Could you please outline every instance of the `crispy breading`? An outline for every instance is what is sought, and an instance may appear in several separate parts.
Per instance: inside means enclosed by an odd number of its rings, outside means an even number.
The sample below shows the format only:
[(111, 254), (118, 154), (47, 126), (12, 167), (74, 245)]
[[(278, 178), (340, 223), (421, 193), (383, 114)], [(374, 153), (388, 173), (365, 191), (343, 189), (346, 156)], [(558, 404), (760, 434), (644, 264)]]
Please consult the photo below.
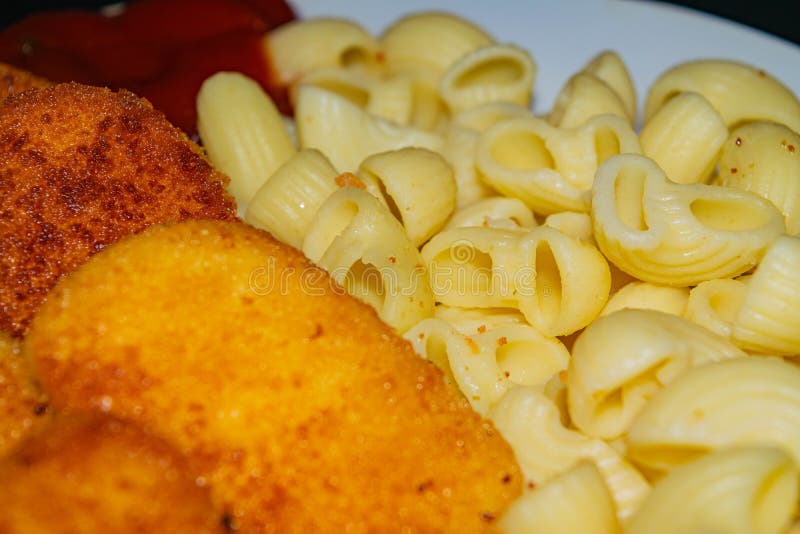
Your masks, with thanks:
[(24, 70), (17, 68), (5, 63), (0, 62), (0, 102), (10, 96), (18, 94), (28, 89), (46, 87), (53, 85), (53, 82)]
[(154, 223), (198, 218), (235, 219), (234, 201), (223, 191), (227, 178), (213, 169), (196, 145), (143, 100), (131, 93), (73, 84), (62, 84), (9, 97), (0, 107), (0, 328), (17, 336), (24, 335), (31, 316), (59, 277), (122, 236), (141, 231)]
[(29, 367), (21, 354), (19, 340), (13, 339), (7, 334), (0, 332), (0, 458), (4, 457), (17, 443), (38, 426), (42, 425), (48, 417), (49, 412), (46, 398), (34, 384)]
[(167, 444), (130, 424), (106, 417), (87, 417), (58, 415), (41, 431), (33, 434), (11, 455), (0, 461), (0, 501), (5, 505), (0, 516), (0, 532), (34, 534), (109, 532), (118, 533), (163, 532), (224, 532), (225, 513), (212, 508), (207, 488), (198, 487), (185, 459)]
[(365, 304), (349, 296), (299, 252), (242, 223), (196, 221), (156, 227), (119, 242), (95, 256), (61, 281), (36, 315), (24, 346), (53, 405), (61, 409), (94, 409), (137, 421), (169, 440), (200, 465), (217, 506), (231, 506), (237, 526), (248, 532), (371, 531), (444, 531), (473, 532), (487, 530), (509, 502), (521, 492), (522, 476), (511, 449), (490, 423), (481, 419), (455, 389), (445, 384), (440, 370), (420, 357)]

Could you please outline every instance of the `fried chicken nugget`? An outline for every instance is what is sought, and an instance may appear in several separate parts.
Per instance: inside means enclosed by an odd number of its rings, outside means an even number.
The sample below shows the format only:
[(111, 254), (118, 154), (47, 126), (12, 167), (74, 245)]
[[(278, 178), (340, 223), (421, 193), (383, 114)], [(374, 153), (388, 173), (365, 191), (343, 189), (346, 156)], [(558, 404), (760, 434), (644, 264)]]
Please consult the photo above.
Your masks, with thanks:
[(172, 442), (201, 466), (201, 478), (209, 483), (216, 505), (233, 509), (234, 526), (247, 532), (372, 531), (484, 531), (521, 490), (522, 475), (508, 443), (444, 382), (439, 368), (415, 355), (409, 344), (378, 319), (372, 308), (347, 295), (301, 253), (244, 224), (196, 221), (157, 227), (113, 245), (68, 275), (52, 292), (33, 322), (24, 344), (53, 406), (62, 409), (93, 409), (138, 421)]
[(0, 331), (0, 458), (4, 457), (22, 439), (37, 427), (44, 423), (48, 416), (46, 398), (33, 382), (29, 367), (21, 354), (19, 341)]
[(235, 219), (234, 201), (223, 191), (227, 178), (213, 169), (195, 144), (143, 100), (131, 93), (74, 84), (62, 84), (34, 90), (6, 99), (0, 107), (0, 329), (19, 337), (25, 334), (30, 318), (57, 280), (87, 258), (123, 236), (143, 230), (154, 223), (198, 218)]
[(207, 488), (199, 487), (189, 472), (186, 460), (167, 444), (130, 424), (107, 417), (57, 416), (38, 433), (32, 434), (13, 454), (0, 461), (0, 502), (4, 503), (0, 519), (0, 532), (34, 534), (76, 533), (207, 532), (224, 532), (225, 515), (212, 507)]
[(46, 79), (35, 75), (27, 71), (17, 68), (5, 63), (0, 62), (0, 101), (4, 100), (8, 97), (18, 94), (28, 89), (46, 87), (53, 85), (53, 83)]

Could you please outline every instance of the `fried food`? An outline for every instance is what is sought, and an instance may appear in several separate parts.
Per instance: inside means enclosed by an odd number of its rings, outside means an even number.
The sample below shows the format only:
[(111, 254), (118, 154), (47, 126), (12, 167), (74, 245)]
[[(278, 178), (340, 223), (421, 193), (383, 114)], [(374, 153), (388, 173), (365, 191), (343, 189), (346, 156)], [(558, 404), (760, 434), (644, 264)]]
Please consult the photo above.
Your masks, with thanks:
[(198, 486), (191, 475), (186, 461), (165, 443), (130, 424), (106, 417), (83, 417), (58, 415), (40, 432), (33, 434), (11, 455), (0, 462), (0, 501), (5, 504), (0, 519), (0, 531), (11, 534), (112, 532), (117, 533), (152, 532), (222, 532), (226, 515), (212, 508), (207, 489)]
[(23, 438), (30, 432), (43, 423), (48, 418), (48, 409), (46, 398), (33, 383), (29, 367), (21, 355), (19, 341), (12, 338), (8, 335), (0, 332), (0, 458), (4, 457)]
[(349, 296), (299, 252), (242, 223), (195, 221), (153, 227), (141, 234), (123, 240), (95, 256), (61, 281), (37, 314), (24, 344), (54, 408), (102, 411), (139, 422), (171, 442), (198, 464), (218, 508), (231, 507), (235, 526), (248, 532), (369, 531), (391, 530), (473, 532), (487, 530), (509, 502), (521, 492), (522, 476), (509, 445), (455, 390), (445, 384), (440, 369), (415, 355), (409, 344), (386, 326), (369, 306)]
[(194, 218), (233, 219), (235, 215), (234, 201), (223, 191), (227, 178), (213, 169), (196, 146), (145, 101), (130, 93), (74, 84), (61, 84), (9, 97), (0, 107), (0, 328), (17, 336), (24, 335), (31, 316), (59, 278), (93, 254), (126, 235), (140, 231), (154, 223)]
[(5, 63), (0, 62), (0, 101), (5, 100), (7, 97), (18, 94), (28, 89), (46, 87), (53, 85), (53, 83), (46, 79), (35, 75), (27, 71), (12, 66)]

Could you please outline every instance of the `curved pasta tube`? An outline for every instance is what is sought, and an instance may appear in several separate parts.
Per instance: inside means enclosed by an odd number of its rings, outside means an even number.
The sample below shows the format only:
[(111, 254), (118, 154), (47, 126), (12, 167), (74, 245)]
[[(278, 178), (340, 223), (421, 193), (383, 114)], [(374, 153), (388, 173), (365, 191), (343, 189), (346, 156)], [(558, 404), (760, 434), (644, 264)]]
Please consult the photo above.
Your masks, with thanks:
[(284, 84), (291, 84), (309, 72), (322, 68), (347, 68), (369, 72), (380, 72), (380, 64), (378, 60), (379, 45), (377, 40), (363, 28), (352, 21), (330, 18), (318, 18), (294, 21), (283, 25), (267, 33), (263, 41), (266, 54), (270, 58), (272, 67), (280, 82)]
[(728, 129), (723, 119), (713, 106), (701, 94), (686, 92), (678, 95), (666, 102), (645, 124), (639, 136), (643, 154), (652, 159), (663, 169), (671, 181), (684, 184), (706, 182), (714, 169), (721, 149), (728, 136)]
[(645, 123), (672, 97), (679, 93), (689, 91), (701, 94), (717, 109), (729, 127), (745, 121), (767, 120), (785, 124), (796, 131), (800, 131), (800, 102), (794, 94), (778, 80), (763, 71), (749, 65), (733, 61), (719, 60), (697, 60), (678, 65), (663, 73), (650, 87), (645, 104)]
[(377, 199), (365, 191), (355, 187), (343, 187), (329, 197), (317, 211), (305, 237), (302, 250), (311, 260), (330, 273), (332, 279), (343, 286), (348, 293), (362, 299), (375, 308), (382, 319), (401, 333), (420, 321), (433, 315), (433, 296), (418, 251), (410, 241), (401, 225)]
[(555, 336), (570, 334), (584, 327), (597, 317), (607, 300), (611, 284), (609, 266), (600, 252), (592, 245), (548, 227), (539, 227), (520, 237), (519, 246), (520, 265), (513, 275), (518, 302), (517, 306), (529, 322), (545, 334)]
[(755, 122), (743, 125), (733, 130), (722, 148), (717, 179), (718, 184), (753, 192), (769, 200), (778, 207), (785, 217), (787, 232), (794, 235), (800, 233), (800, 135), (783, 125), (769, 122)]
[(714, 279), (699, 284), (690, 291), (688, 301), (683, 316), (687, 319), (700, 325), (720, 336), (730, 339), (735, 318), (742, 306), (747, 288), (746, 284), (742, 280), (726, 279)]
[(556, 534), (570, 532), (589, 534), (610, 534), (622, 532), (617, 520), (613, 499), (598, 468), (591, 461), (580, 461), (575, 466), (556, 476), (535, 489), (525, 493), (510, 505), (501, 518), (498, 526), (501, 532), (508, 534), (526, 534), (532, 532), (544, 534)]
[(591, 59), (589, 63), (584, 67), (583, 71), (595, 76), (604, 82), (614, 90), (625, 106), (627, 116), (631, 119), (632, 123), (636, 123), (637, 111), (637, 100), (635, 88), (629, 72), (625, 64), (619, 55), (614, 51), (610, 50), (606, 50)]
[(500, 101), (501, 102), (488, 102), (457, 113), (452, 116), (452, 122), (457, 125), (480, 133), (484, 131), (493, 125), (503, 120), (518, 117), (528, 117), (532, 116), (532, 112), (528, 107), (513, 103)]
[(591, 217), (586, 213), (571, 212), (565, 211), (548, 215), (543, 224), (548, 227), (553, 228), (566, 235), (594, 244), (592, 232), (592, 224)]
[(528, 52), (513, 45), (489, 45), (472, 51), (453, 63), (443, 75), (439, 85), (439, 92), (453, 114), (488, 102), (508, 102), (529, 107), (536, 75), (536, 64)]
[(424, 243), (435, 233), (442, 228), (455, 209), (456, 187), (452, 169), (442, 156), (429, 150), (413, 147), (410, 147), (372, 155), (362, 162), (356, 174), (366, 186), (367, 191), (386, 204), (392, 213), (403, 225), (414, 246), (419, 246)]
[(455, 382), (476, 411), (483, 415), (514, 385), (544, 385), (553, 375), (566, 368), (569, 358), (569, 353), (561, 342), (554, 338), (547, 338), (531, 326), (524, 324), (506, 324), (470, 334), (461, 333), (442, 319), (433, 318), (422, 321), (409, 330), (405, 335), (420, 356), (438, 363), (446, 360), (446, 372)]
[(471, 227), (494, 228), (509, 230), (533, 228), (537, 224), (531, 210), (519, 199), (496, 196), (480, 200), (468, 206), (459, 209), (454, 213), (445, 226), (446, 230), (463, 227)]
[(612, 294), (599, 316), (604, 316), (620, 310), (629, 308), (654, 310), (678, 316), (683, 316), (689, 297), (689, 290), (685, 288), (679, 288), (654, 284), (638, 281), (628, 283)]
[(720, 187), (701, 184), (683, 185), (669, 182), (661, 169), (650, 158), (629, 154), (610, 157), (598, 170), (592, 194), (592, 214), (595, 238), (601, 251), (621, 269), (642, 280), (658, 284), (677, 286), (691, 286), (710, 279), (737, 276), (757, 264), (767, 247), (784, 229), (783, 217), (772, 204), (751, 193)]
[(270, 179), (257, 191), (248, 205), (245, 220), (254, 226), (268, 231), (279, 240), (299, 249), (317, 211), (324, 201), (339, 188), (336, 182), (337, 172), (325, 156), (315, 149), (304, 149), (299, 151), (274, 173)]
[(296, 117), (300, 145), (304, 148), (316, 148), (326, 155), (339, 171), (355, 171), (363, 160), (371, 154), (411, 146), (415, 146), (436, 151), (441, 150), (443, 143), (441, 136), (414, 128), (401, 126), (371, 115), (344, 97), (316, 87), (303, 85), (298, 90)]
[(624, 434), (637, 415), (657, 392), (691, 368), (714, 361), (746, 356), (735, 345), (700, 326), (673, 315), (653, 310), (625, 309), (597, 319), (585, 329), (574, 344), (567, 380), (569, 411), (573, 424), (587, 435), (608, 439), (614, 439)]
[(593, 118), (575, 130), (559, 129), (538, 118), (516, 118), (503, 121), (493, 126), (481, 135), (476, 150), (476, 166), (483, 181), (505, 195), (518, 198), (536, 212), (547, 215), (563, 211), (588, 212), (587, 192), (591, 189), (597, 167), (607, 158), (620, 153), (636, 153), (640, 151), (638, 139), (632, 129), (621, 119), (604, 115)]
[(732, 340), (746, 350), (790, 356), (800, 354), (800, 269), (800, 237), (781, 236), (771, 246), (748, 283), (741, 306), (733, 321)]
[(601, 79), (593, 74), (586, 72), (579, 72), (572, 77), (561, 90), (551, 111), (547, 118), (550, 123), (558, 127), (573, 128), (581, 125), (594, 116), (605, 114), (613, 115), (624, 119), (629, 126), (633, 126), (633, 118), (628, 113), (626, 105), (614, 89)]
[(768, 447), (742, 447), (717, 451), (686, 465), (676, 468), (656, 484), (625, 530), (631, 534), (655, 534), (679, 532), (781, 533), (791, 522), (798, 501), (798, 466), (784, 450)]
[(779, 446), (790, 452), (796, 461), (800, 458), (800, 383), (800, 368), (776, 358), (746, 357), (710, 363), (690, 370), (656, 394), (638, 415), (629, 430), (627, 438), (628, 457), (638, 464), (656, 472), (665, 472), (705, 454), (709, 451), (732, 445), (770, 445)]
[(606, 442), (585, 436), (564, 426), (557, 408), (553, 401), (544, 394), (540, 388), (519, 386), (512, 389), (493, 407), (489, 414), (491, 420), (511, 446), (527, 479), (539, 486), (583, 460), (592, 460), (598, 468), (614, 500), (618, 519), (623, 520), (631, 515), (648, 494), (650, 487), (641, 474), (627, 462)]
[(522, 314), (515, 310), (504, 308), (464, 308), (442, 305), (438, 305), (434, 312), (434, 316), (446, 321), (458, 331), (466, 335), (471, 335), (493, 329), (500, 326), (507, 325), (527, 324)]
[(255, 81), (239, 73), (221, 72), (210, 77), (203, 82), (197, 96), (198, 130), (209, 159), (219, 169), (231, 178), (227, 188), (235, 199), (242, 214), (259, 187), (269, 179), (276, 170), (294, 154), (295, 148), (278, 111), (271, 99)]
[(453, 63), (468, 53), (476, 49), (493, 43), (493, 39), (479, 27), (458, 16), (434, 12), (425, 12), (407, 16), (398, 20), (387, 29), (379, 39), (387, 70), (391, 73), (414, 72), (420, 70), (427, 70), (439, 76)]
[(449, 306), (493, 308), (491, 307), (516, 307), (514, 271), (510, 267), (516, 265), (517, 245), (520, 232), (490, 228), (479, 228), (469, 227), (445, 230), (434, 236), (420, 251), (428, 271), (432, 289), (437, 301)]

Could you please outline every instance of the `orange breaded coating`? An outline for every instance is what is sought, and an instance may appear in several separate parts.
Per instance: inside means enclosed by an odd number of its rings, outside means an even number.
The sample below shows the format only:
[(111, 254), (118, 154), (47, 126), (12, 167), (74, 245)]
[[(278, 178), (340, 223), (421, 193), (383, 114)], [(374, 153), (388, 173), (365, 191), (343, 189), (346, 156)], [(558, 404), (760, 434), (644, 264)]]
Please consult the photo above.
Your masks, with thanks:
[(34, 384), (27, 362), (22, 357), (18, 340), (13, 339), (8, 335), (0, 332), (0, 458), (4, 457), (22, 439), (48, 419), (48, 409), (46, 398)]
[(131, 93), (73, 84), (63, 84), (31, 91), (9, 98), (0, 107), (0, 329), (18, 336), (24, 335), (30, 318), (57, 280), (91, 255), (126, 235), (137, 232), (155, 223), (195, 218), (234, 219), (234, 201), (224, 192), (225, 177), (213, 169), (197, 147), (146, 102)]
[(109, 247), (62, 280), (36, 315), (24, 346), (55, 408), (94, 409), (138, 421), (176, 445), (199, 465), (217, 506), (233, 509), (234, 525), (246, 532), (376, 531), (434, 531), (475, 532), (489, 529), (508, 503), (521, 492), (522, 475), (510, 448), (489, 422), (483, 421), (457, 392), (445, 384), (440, 370), (420, 357), (365, 304), (350, 297), (299, 252), (242, 223), (196, 221), (156, 227)]
[(62, 533), (223, 532), (226, 514), (213, 509), (207, 489), (197, 485), (184, 458), (164, 442), (127, 423), (105, 417), (57, 416), (42, 431), (33, 434), (11, 455), (0, 461), (0, 502), (4, 503), (0, 519), (0, 532), (11, 534)]
[(17, 68), (5, 63), (0, 62), (0, 102), (10, 96), (18, 94), (28, 89), (46, 87), (53, 85), (53, 83), (46, 79), (35, 75), (27, 71)]

